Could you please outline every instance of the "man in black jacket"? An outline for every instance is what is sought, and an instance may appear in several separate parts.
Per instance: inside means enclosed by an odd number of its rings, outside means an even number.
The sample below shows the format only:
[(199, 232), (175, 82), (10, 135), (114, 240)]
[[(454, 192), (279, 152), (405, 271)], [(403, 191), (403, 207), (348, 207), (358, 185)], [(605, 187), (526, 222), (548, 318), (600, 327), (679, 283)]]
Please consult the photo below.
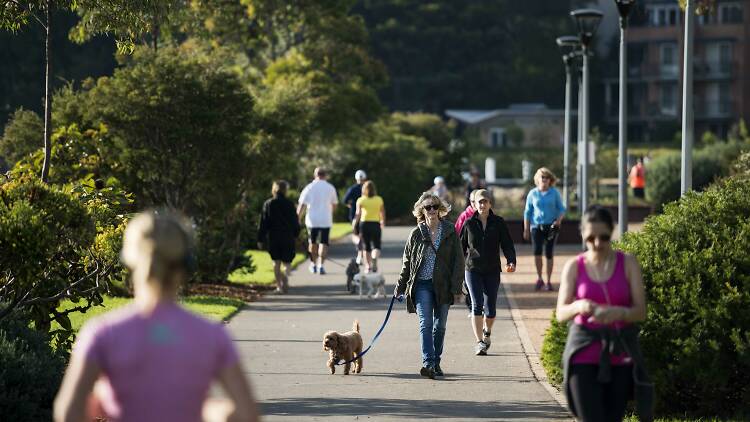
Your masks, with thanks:
[(463, 226), (461, 234), (461, 243), (465, 258), (465, 279), (469, 288), (472, 304), (472, 311), (474, 316), (472, 326), (477, 342), (475, 349), (475, 355), (485, 355), (491, 343), (490, 338), (492, 326), (496, 315), (496, 303), (500, 280), (501, 265), (500, 254), (501, 248), (507, 262), (506, 270), (510, 272), (515, 271), (516, 259), (515, 249), (507, 227), (503, 219), (492, 212), (491, 207), (491, 196), (487, 190), (480, 189), (474, 191), (472, 195), (472, 203), (477, 211)]

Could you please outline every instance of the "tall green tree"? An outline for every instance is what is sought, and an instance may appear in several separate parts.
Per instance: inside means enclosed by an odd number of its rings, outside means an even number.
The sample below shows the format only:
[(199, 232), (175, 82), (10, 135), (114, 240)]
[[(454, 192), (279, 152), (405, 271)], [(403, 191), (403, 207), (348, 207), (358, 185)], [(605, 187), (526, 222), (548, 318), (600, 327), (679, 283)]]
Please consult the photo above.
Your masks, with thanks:
[(26, 25), (31, 21), (35, 21), (44, 29), (45, 37), (45, 73), (44, 122), (44, 137), (43, 141), (45, 154), (44, 162), (41, 173), (41, 180), (46, 183), (49, 175), (51, 152), (51, 103), (52, 99), (51, 82), (52, 70), (51, 66), (52, 38), (52, 13), (54, 8), (67, 9), (73, 8), (74, 2), (70, 0), (8, 0), (0, 10), (0, 27), (14, 32)]
[(186, 0), (77, 0), (75, 4), (77, 13), (82, 17), (77, 26), (72, 29), (70, 34), (72, 39), (77, 42), (85, 42), (95, 35), (100, 34), (108, 34), (115, 36), (118, 49), (122, 52), (132, 52), (136, 44), (149, 44), (153, 50), (157, 50), (161, 38), (172, 36), (179, 33), (179, 16), (186, 11), (190, 2)]

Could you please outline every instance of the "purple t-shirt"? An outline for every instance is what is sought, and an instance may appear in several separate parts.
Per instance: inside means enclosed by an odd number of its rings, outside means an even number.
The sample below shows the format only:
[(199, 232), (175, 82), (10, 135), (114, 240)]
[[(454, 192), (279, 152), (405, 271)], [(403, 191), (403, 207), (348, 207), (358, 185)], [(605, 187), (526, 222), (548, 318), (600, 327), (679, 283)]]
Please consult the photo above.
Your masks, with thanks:
[(202, 407), (211, 383), (222, 369), (237, 363), (238, 356), (229, 336), (221, 324), (208, 321), (185, 310), (175, 303), (159, 304), (151, 315), (145, 317), (132, 305), (106, 314), (87, 323), (80, 332), (74, 347), (74, 353), (99, 366), (103, 374), (95, 389), (95, 393), (110, 421), (200, 421)]

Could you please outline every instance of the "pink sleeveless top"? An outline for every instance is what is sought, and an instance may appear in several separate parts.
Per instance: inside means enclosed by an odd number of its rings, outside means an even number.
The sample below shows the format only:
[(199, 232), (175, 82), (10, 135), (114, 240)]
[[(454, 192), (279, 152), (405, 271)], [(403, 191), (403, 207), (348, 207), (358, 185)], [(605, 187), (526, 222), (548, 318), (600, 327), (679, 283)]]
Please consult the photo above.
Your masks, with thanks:
[[(584, 255), (580, 254), (577, 259), (577, 265), (578, 273), (576, 283), (576, 290), (575, 299), (588, 299), (598, 304), (608, 305), (607, 294), (609, 298), (609, 304), (613, 306), (631, 306), (630, 286), (626, 276), (624, 254), (617, 250), (615, 268), (611, 277), (605, 282), (596, 282), (589, 278), (584, 262)], [(599, 364), (599, 357), (602, 347), (599, 342), (594, 342), (574, 354), (571, 359), (571, 364)], [(575, 316), (574, 323), (593, 329), (602, 328), (602, 324), (588, 322), (588, 317), (579, 314)], [(624, 365), (632, 363), (626, 353), (621, 355), (612, 355), (610, 360), (613, 365)], [(622, 328), (628, 324), (619, 320), (609, 325), (614, 328)]]

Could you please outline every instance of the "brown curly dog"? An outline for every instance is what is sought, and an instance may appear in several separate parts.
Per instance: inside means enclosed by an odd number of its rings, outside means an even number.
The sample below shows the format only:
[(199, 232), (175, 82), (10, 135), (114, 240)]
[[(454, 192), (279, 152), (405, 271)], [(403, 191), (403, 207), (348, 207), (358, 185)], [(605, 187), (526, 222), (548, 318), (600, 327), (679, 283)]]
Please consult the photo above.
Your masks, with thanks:
[[(335, 374), (335, 367), (336, 363), (342, 360), (346, 361), (344, 368), (344, 375), (349, 374), (352, 359), (356, 356), (360, 354), (363, 348), (363, 342), (359, 332), (359, 322), (355, 320), (353, 326), (353, 331), (342, 333), (331, 331), (325, 333), (323, 341), (323, 350), (329, 352), (329, 357), (327, 364), (331, 374)], [(361, 356), (354, 361), (355, 365), (354, 370), (355, 373), (361, 373), (363, 366), (363, 362)]]

